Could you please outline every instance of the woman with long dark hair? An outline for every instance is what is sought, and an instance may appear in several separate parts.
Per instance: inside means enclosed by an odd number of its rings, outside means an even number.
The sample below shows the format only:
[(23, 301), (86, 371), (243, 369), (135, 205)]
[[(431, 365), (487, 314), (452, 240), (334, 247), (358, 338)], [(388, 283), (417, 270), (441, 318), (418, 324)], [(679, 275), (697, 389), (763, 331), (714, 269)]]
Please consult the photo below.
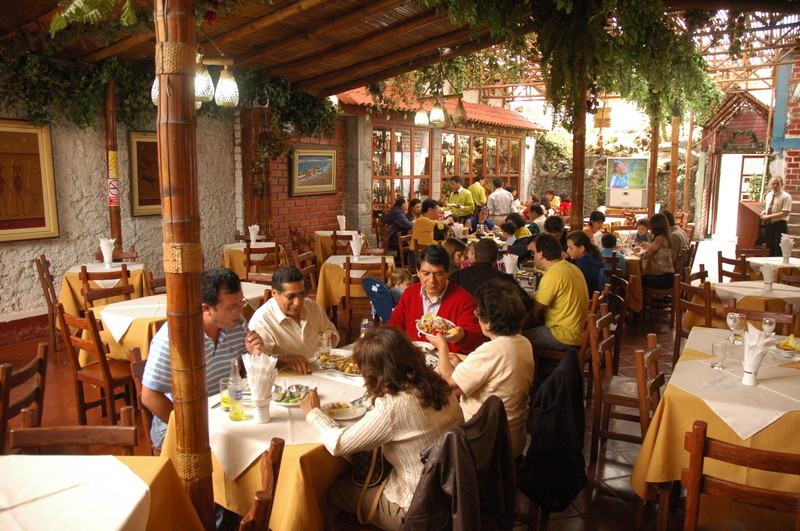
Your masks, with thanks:
[[(361, 507), (371, 507), (374, 499), (380, 495), (373, 524), (385, 529), (398, 529), (409, 506), (423, 468), (419, 455), (438, 440), (447, 428), (464, 420), (456, 398), (445, 381), (432, 369), (426, 365), (424, 355), (401, 330), (393, 327), (380, 327), (363, 335), (354, 345), (354, 359), (360, 368), (367, 391), (374, 401), (374, 408), (354, 425), (342, 428), (320, 408), (319, 396), (312, 389), (300, 403), (307, 421), (320, 432), (322, 441), (332, 455), (343, 455), (382, 447), (383, 456), (394, 466), (384, 488), (374, 487), (367, 490)], [(355, 514), (361, 488), (344, 475), (329, 489), (329, 502), (336, 508)]]
[(582, 231), (573, 231), (568, 234), (567, 239), (567, 253), (572, 261), (582, 272), (586, 281), (590, 298), (595, 291), (602, 292), (605, 281), (604, 266), (605, 265), (599, 250), (592, 242), (586, 232)]
[(660, 213), (650, 217), (650, 231), (653, 239), (651, 244), (642, 252), (641, 257), (652, 261), (653, 269), (652, 274), (642, 275), (642, 286), (657, 289), (670, 289), (674, 283), (674, 270), (669, 238), (669, 224), (665, 215)]

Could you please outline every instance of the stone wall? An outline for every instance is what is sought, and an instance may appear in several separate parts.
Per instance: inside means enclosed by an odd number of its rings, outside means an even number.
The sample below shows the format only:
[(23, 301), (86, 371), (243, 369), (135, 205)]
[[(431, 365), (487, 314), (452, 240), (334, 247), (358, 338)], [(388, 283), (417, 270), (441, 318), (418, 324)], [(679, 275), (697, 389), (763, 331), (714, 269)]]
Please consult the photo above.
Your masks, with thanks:
[[(58, 238), (0, 243), (0, 328), (3, 322), (45, 313), (43, 296), (32, 259), (44, 253), (50, 261), (58, 292), (64, 272), (72, 265), (94, 260), (100, 237), (110, 236), (109, 217), (106, 199), (106, 175), (105, 132), (101, 125), (97, 130), (82, 131), (70, 125), (53, 125), (51, 129), (54, 171), (60, 236)], [(219, 265), (221, 245), (232, 239), (236, 227), (235, 220), (233, 155), (234, 141), (232, 119), (199, 118), (197, 130), (197, 171), (199, 184), (202, 245), (206, 267)], [(131, 217), (131, 207), (129, 174), (130, 169), (128, 131), (120, 126), (117, 132), (119, 163), (123, 245), (126, 250), (134, 244), (141, 259), (156, 276), (163, 276), (162, 247), (163, 238), (159, 216)]]

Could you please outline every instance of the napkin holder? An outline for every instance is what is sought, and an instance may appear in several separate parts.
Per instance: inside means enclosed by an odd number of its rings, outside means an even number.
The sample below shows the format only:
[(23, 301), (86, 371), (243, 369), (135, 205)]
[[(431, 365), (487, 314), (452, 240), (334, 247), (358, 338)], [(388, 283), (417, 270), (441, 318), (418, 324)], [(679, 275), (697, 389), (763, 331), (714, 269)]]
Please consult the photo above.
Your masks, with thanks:
[(100, 247), (101, 253), (103, 257), (103, 261), (105, 269), (112, 269), (114, 247), (116, 240), (115, 238), (100, 238)]
[(757, 386), (757, 375), (758, 371), (767, 351), (773, 347), (775, 343), (774, 338), (774, 333), (767, 334), (748, 323), (747, 328), (744, 334), (744, 348), (742, 384), (748, 386)]

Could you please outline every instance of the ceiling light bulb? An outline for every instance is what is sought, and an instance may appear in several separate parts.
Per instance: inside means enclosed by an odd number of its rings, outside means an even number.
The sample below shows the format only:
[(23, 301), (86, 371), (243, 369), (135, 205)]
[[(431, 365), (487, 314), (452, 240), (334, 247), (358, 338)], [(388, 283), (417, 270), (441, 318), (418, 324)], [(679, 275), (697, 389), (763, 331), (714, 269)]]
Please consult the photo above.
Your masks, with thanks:
[(445, 123), (445, 119), (444, 110), (441, 104), (437, 101), (434, 105), (430, 113), (430, 117), (429, 122), (431, 126), (438, 127), (442, 127)]
[(231, 72), (229, 71), (226, 65), (220, 74), (216, 90), (215, 100), (217, 105), (224, 107), (234, 107), (238, 105), (239, 97), (239, 93), (237, 84)]
[(158, 106), (159, 100), (160, 84), (158, 76), (156, 75), (151, 88), (151, 97), (152, 103), (156, 106)]
[(415, 115), (414, 121), (415, 125), (421, 126), (425, 126), (429, 124), (428, 114), (427, 113), (421, 105)]

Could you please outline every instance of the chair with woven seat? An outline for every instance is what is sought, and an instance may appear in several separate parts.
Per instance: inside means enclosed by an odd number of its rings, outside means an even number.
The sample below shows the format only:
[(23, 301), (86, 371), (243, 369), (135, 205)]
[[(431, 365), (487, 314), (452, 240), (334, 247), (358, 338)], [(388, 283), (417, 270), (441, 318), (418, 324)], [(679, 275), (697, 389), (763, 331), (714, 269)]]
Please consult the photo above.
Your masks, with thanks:
[[(36, 357), (22, 368), (14, 371), (12, 365), (7, 363), (0, 364), (0, 454), (4, 454), (9, 420), (20, 414), (23, 409), (33, 405), (37, 406), (38, 423), (41, 423), (43, 403), (45, 391), (48, 347), (47, 343), (39, 343)], [(22, 396), (17, 395), (12, 403), (11, 396), (12, 389), (25, 387)]]
[[(722, 252), (718, 250), (718, 278), (719, 282), (734, 281), (744, 281), (748, 280), (747, 267), (747, 261), (745, 256), (741, 255), (737, 258), (731, 259), (723, 257)], [(732, 270), (725, 269), (725, 266), (731, 266)]]
[[(261, 272), (274, 273), (280, 265), (280, 250), (277, 244), (272, 246), (260, 246), (252, 247), (249, 240), (245, 243), (244, 256), (244, 266), (245, 272)], [(263, 254), (262, 258), (255, 257)]]
[(268, 531), (271, 513), (275, 496), (275, 489), (277, 485), (285, 442), (279, 438), (272, 438), (269, 449), (262, 454), (261, 464), (262, 482), (262, 488), (255, 493), (253, 502), (249, 511), (240, 522), (239, 531)]
[[(78, 317), (67, 314), (60, 303), (54, 306), (72, 368), (79, 424), (87, 425), (86, 413), (89, 409), (100, 406), (103, 417), (109, 414), (112, 424), (116, 423), (117, 417), (115, 402), (117, 398), (124, 398), (127, 405), (131, 405), (135, 390), (135, 386), (129, 362), (108, 358), (109, 346), (100, 339), (101, 323), (95, 319), (93, 310), (87, 310), (84, 317)], [(84, 385), (100, 387), (101, 398), (90, 402), (85, 401)], [(98, 359), (84, 367), (80, 366), (79, 353), (82, 349)], [(117, 388), (122, 388), (124, 392), (114, 393)]]
[[(800, 493), (757, 487), (709, 475), (705, 468), (705, 459), (713, 459), (716, 466), (723, 462), (747, 469), (774, 472), (772, 481), (779, 482), (787, 475), (800, 475), (800, 455), (746, 447), (707, 437), (707, 423), (697, 419), (693, 424), (691, 432), (686, 432), (684, 446), (689, 453), (689, 467), (681, 469), (681, 482), (687, 491), (686, 496), (684, 530), (697, 530), (701, 506), (701, 494), (726, 499), (733, 503), (729, 506), (733, 511), (748, 506), (762, 509), (749, 515), (753, 521), (738, 523), (741, 529), (778, 529), (766, 523), (768, 518), (775, 516), (766, 510), (788, 513), (794, 518), (794, 529), (800, 529)], [(721, 515), (728, 516), (728, 511), (715, 511), (712, 517), (716, 523)], [(784, 529), (790, 528), (787, 522), (781, 522)]]
[(725, 317), (729, 313), (737, 313), (744, 314), (747, 321), (752, 321), (760, 330), (762, 318), (771, 318), (775, 320), (776, 325), (775, 332), (781, 335), (786, 335), (790, 334), (794, 323), (794, 314), (793, 307), (790, 303), (785, 304), (783, 312), (763, 311), (753, 309), (737, 308), (735, 298), (731, 298), (728, 305), (723, 310)]
[(23, 427), (10, 430), (9, 437), (9, 442), (11, 450), (19, 450), (25, 453), (39, 453), (43, 449), (59, 446), (76, 446), (85, 447), (98, 445), (107, 446), (117, 446), (121, 448), (121, 455), (133, 455), (138, 442), (138, 430), (133, 423), (134, 415), (132, 406), (126, 406), (121, 409), (122, 425), (114, 426), (68, 426), (40, 427), (37, 419), (41, 416), (35, 407), (22, 409)]
[(152, 412), (142, 403), (142, 383), (146, 362), (141, 357), (141, 353), (139, 347), (129, 348), (129, 354), (131, 371), (134, 381), (136, 392), (137, 403), (142, 422), (142, 426), (146, 441), (150, 449), (150, 454), (156, 456), (160, 455), (160, 450), (151, 443), (150, 432), (153, 416)]
[[(124, 300), (130, 300), (135, 290), (134, 286), (130, 282), (130, 273), (123, 262), (118, 270), (95, 272), (89, 272), (86, 266), (81, 266), (79, 277), (82, 283), (82, 292), (84, 303), (84, 311), (88, 310), (92, 308), (97, 300), (115, 297), (123, 297)], [(96, 288), (92, 287), (92, 283), (99, 281), (111, 281), (117, 279), (117, 284), (112, 287), (104, 288)]]
[[(345, 335), (348, 342), (350, 342), (351, 335), (350, 324), (352, 319), (353, 311), (358, 308), (370, 309), (370, 299), (367, 297), (353, 297), (352, 292), (353, 286), (362, 286), (362, 279), (366, 276), (370, 276), (378, 279), (385, 283), (387, 282), (387, 262), (385, 256), (380, 257), (380, 261), (371, 263), (353, 262), (348, 255), (345, 260), (343, 281), (345, 286), (345, 295), (342, 299), (343, 309), (345, 316)], [(364, 272), (359, 276), (358, 272)], [(352, 276), (355, 272), (357, 276)]]
[(49, 341), (51, 350), (54, 354), (58, 351), (62, 338), (60, 332), (57, 328), (54, 306), (59, 300), (54, 287), (54, 279), (50, 271), (50, 262), (46, 259), (45, 255), (42, 255), (34, 260), (35, 265), (46, 303), (48, 319), (48, 327)]
[[(124, 251), (115, 249), (112, 254), (112, 259), (114, 262), (129, 261), (137, 261), (139, 256), (134, 246), (132, 245), (129, 251)], [(103, 262), (103, 257), (102, 252), (100, 248), (96, 252), (95, 257), (98, 262)]]
[[(697, 287), (689, 282), (682, 282), (681, 275), (675, 274), (673, 301), (675, 308), (675, 338), (672, 363), (674, 368), (681, 351), (681, 339), (688, 339), (691, 329), (684, 326), (685, 320), (685, 313), (690, 311), (702, 316), (704, 320), (702, 326), (712, 328), (712, 320), (716, 313), (716, 309), (712, 307), (712, 291), (710, 282), (702, 281)], [(703, 271), (704, 275), (707, 279), (707, 272)], [(693, 280), (690, 274), (688, 280)]]

